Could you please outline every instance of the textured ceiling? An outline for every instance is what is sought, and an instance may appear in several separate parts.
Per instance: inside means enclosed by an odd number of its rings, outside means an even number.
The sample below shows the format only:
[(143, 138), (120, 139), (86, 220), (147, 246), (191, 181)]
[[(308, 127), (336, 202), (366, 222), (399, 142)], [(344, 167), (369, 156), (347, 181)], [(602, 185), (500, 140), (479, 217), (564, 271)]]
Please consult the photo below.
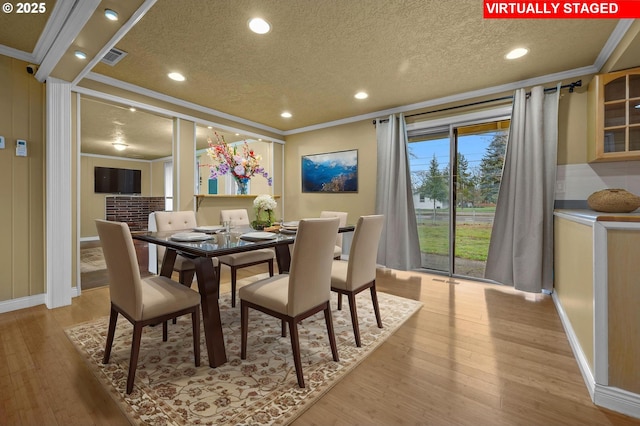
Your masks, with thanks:
[[(315, 125), (447, 97), (500, 86), (593, 66), (619, 21), (615, 20), (483, 20), (481, 0), (319, 0), (157, 0), (45, 0), (48, 14), (27, 16), (0, 13), (0, 54), (36, 60), (35, 46), (55, 46), (60, 36), (73, 29), (77, 33), (71, 45), (63, 45), (63, 53), (49, 75), (68, 80), (91, 70), (94, 76), (104, 76), (239, 117), (282, 134)], [(112, 151), (101, 151), (117, 131), (124, 132), (131, 149), (120, 155), (156, 158), (170, 155), (170, 130), (169, 118), (143, 112), (129, 113), (127, 105), (115, 106), (89, 99), (83, 101), (82, 128), (83, 151), (112, 155)], [(115, 35), (118, 39), (114, 46), (129, 53), (117, 66), (78, 64), (72, 54), (76, 47), (87, 49), (92, 59)], [(63, 20), (57, 32), (44, 31), (48, 16), (55, 21), (54, 7), (67, 7), (68, 13), (96, 9), (80, 28), (74, 28), (75, 19)], [(640, 36), (626, 40), (627, 52), (616, 58), (617, 69), (639, 66)], [(260, 15), (274, 26), (271, 32), (262, 36), (251, 33), (246, 26), (249, 18)], [(517, 46), (529, 47), (530, 54), (516, 61), (506, 61), (503, 54)], [(104, 8), (116, 9), (122, 15), (118, 23), (104, 23)], [(178, 84), (165, 76), (173, 70), (183, 73), (188, 80)], [(363, 101), (354, 100), (353, 95), (363, 89), (371, 95)], [(279, 115), (285, 109), (294, 115), (286, 120)], [(140, 19), (131, 25), (126, 22), (133, 16)], [(140, 5), (141, 17), (134, 16)]]
[[(116, 46), (130, 54), (114, 68), (100, 63), (95, 72), (282, 130), (288, 130), (521, 80), (593, 64), (617, 22), (612, 20), (486, 20), (482, 18), (482, 0), (438, 1), (410, 0), (403, 1), (291, 0), (282, 1), (220, 0), (192, 0), (177, 6), (176, 2), (160, 0)], [(257, 14), (272, 23), (272, 32), (262, 36), (250, 33), (246, 21)], [(519, 61), (506, 61), (503, 57), (510, 49), (523, 45), (531, 48), (531, 54)], [(181, 83), (172, 82), (165, 76), (172, 71), (182, 72), (188, 80)], [(368, 100), (357, 101), (352, 96), (360, 89), (370, 93)], [(290, 111), (294, 117), (286, 120), (279, 115), (284, 110)]]

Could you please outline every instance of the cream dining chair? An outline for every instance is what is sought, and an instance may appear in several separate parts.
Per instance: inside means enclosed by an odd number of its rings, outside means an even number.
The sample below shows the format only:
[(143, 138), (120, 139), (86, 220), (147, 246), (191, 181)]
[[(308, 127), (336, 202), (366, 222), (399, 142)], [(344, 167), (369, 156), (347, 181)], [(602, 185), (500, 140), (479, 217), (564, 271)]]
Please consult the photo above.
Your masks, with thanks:
[[(157, 232), (168, 231), (191, 230), (197, 227), (196, 214), (192, 211), (158, 211), (154, 213)], [(179, 276), (179, 280), (182, 284), (191, 287), (195, 272), (195, 265), (187, 258), (181, 255), (177, 255), (174, 265), (174, 271), (178, 272)], [(158, 259), (162, 261), (166, 249), (162, 246), (158, 246)], [(219, 264), (217, 258), (211, 258), (216, 272), (219, 272)], [(219, 284), (219, 273), (217, 273), (216, 279)]]
[(241, 359), (246, 359), (247, 353), (248, 322), (249, 308), (255, 309), (282, 320), (282, 337), (286, 336), (285, 322), (288, 323), (294, 361), (298, 383), (301, 388), (305, 387), (302, 367), (298, 328), (298, 322), (323, 310), (334, 362), (339, 361), (330, 308), (330, 289), (331, 265), (333, 258), (333, 250), (338, 229), (339, 220), (335, 218), (302, 219), (299, 223), (289, 274), (282, 274), (252, 283), (239, 289), (241, 308)]
[[(343, 227), (347, 225), (348, 214), (347, 212), (331, 211), (320, 211), (320, 218), (331, 217), (339, 217), (339, 227)], [(342, 255), (343, 249), (343, 233), (338, 233), (334, 249), (334, 259), (340, 259)]]
[[(224, 255), (218, 257), (219, 262), (230, 267), (231, 277), (231, 303), (232, 307), (236, 307), (236, 293), (237, 269), (264, 263), (268, 263), (269, 273), (270, 277), (274, 275), (274, 264), (275, 252), (271, 249), (260, 249), (247, 252)], [(233, 209), (231, 210), (221, 210), (220, 215), (220, 223), (230, 221), (235, 227), (244, 227), (248, 228), (250, 225), (248, 214), (246, 209)]]
[(356, 346), (361, 347), (361, 341), (356, 306), (355, 295), (369, 288), (378, 327), (383, 328), (380, 314), (375, 284), (376, 274), (376, 258), (383, 225), (383, 215), (360, 216), (356, 226), (349, 254), (349, 261), (333, 260), (331, 276), (331, 290), (338, 293), (338, 310), (342, 308), (342, 294), (348, 296), (351, 317)]
[(163, 323), (163, 341), (167, 341), (167, 320), (191, 313), (195, 365), (200, 366), (200, 297), (199, 293), (166, 277), (152, 276), (141, 279), (134, 245), (129, 228), (126, 223), (96, 220), (96, 224), (108, 272), (111, 305), (109, 325), (103, 361), (104, 365), (109, 362), (118, 316), (120, 314), (133, 324), (133, 334), (126, 388), (126, 394), (132, 393), (140, 347), (143, 326)]

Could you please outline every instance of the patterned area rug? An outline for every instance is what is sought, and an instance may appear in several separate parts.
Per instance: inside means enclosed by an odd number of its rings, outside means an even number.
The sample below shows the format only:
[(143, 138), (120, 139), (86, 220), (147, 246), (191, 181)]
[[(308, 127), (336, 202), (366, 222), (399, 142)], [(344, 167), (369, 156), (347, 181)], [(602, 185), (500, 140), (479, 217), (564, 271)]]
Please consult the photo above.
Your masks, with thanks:
[(81, 273), (85, 273), (100, 270), (106, 270), (106, 265), (101, 247), (94, 247), (92, 248), (85, 248), (81, 249), (81, 253), (80, 264)]
[(240, 308), (231, 308), (229, 295), (221, 297), (220, 305), (228, 362), (217, 368), (209, 368), (204, 343), (201, 348), (202, 366), (195, 368), (193, 361), (191, 325), (189, 316), (181, 317), (176, 325), (169, 324), (169, 341), (162, 342), (162, 327), (146, 327), (144, 331), (134, 389), (130, 395), (125, 395), (132, 331), (132, 327), (125, 318), (119, 317), (110, 364), (102, 364), (108, 321), (107, 317), (67, 329), (66, 334), (83, 356), (96, 376), (120, 406), (133, 424), (172, 425), (206, 424), (219, 425), (288, 425), (357, 365), (423, 305), (419, 302), (383, 293), (378, 294), (384, 329), (377, 328), (368, 291), (357, 296), (362, 348), (356, 348), (346, 299), (342, 310), (338, 312), (336, 294), (332, 294), (333, 317), (340, 361), (332, 361), (324, 319), (321, 313), (303, 321), (299, 328), (303, 367), (306, 389), (298, 388), (289, 337), (280, 338), (280, 321), (250, 309), (249, 319), (248, 360), (240, 360)]

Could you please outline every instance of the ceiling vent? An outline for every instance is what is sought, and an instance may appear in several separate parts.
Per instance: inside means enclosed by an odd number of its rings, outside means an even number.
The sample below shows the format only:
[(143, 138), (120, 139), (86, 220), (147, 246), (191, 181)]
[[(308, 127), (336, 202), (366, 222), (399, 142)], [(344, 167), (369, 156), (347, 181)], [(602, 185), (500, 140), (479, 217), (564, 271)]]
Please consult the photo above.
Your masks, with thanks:
[(101, 62), (105, 63), (111, 66), (115, 65), (127, 55), (127, 52), (120, 50), (116, 48), (111, 48), (109, 52), (108, 51), (102, 59)]

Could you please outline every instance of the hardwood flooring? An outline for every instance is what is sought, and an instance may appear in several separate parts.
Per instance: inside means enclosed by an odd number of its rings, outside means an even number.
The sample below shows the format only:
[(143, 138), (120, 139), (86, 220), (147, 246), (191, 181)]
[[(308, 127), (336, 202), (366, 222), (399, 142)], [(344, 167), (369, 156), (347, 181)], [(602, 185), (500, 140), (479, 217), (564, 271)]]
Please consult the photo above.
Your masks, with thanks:
[[(425, 305), (391, 337), (292, 424), (297, 425), (382, 425), (399, 424), (422, 425), (640, 425), (640, 421), (595, 406), (591, 401), (550, 296), (521, 293), (505, 287), (459, 280), (451, 281), (437, 276), (386, 270), (378, 273), (377, 290), (422, 301)], [(84, 291), (70, 306), (51, 310), (41, 306), (0, 315), (0, 425), (126, 425), (128, 421), (90, 372), (64, 333), (66, 327), (109, 314), (108, 286)], [(265, 265), (239, 270), (243, 276), (267, 271)], [(228, 269), (224, 268), (222, 291), (229, 291)]]

